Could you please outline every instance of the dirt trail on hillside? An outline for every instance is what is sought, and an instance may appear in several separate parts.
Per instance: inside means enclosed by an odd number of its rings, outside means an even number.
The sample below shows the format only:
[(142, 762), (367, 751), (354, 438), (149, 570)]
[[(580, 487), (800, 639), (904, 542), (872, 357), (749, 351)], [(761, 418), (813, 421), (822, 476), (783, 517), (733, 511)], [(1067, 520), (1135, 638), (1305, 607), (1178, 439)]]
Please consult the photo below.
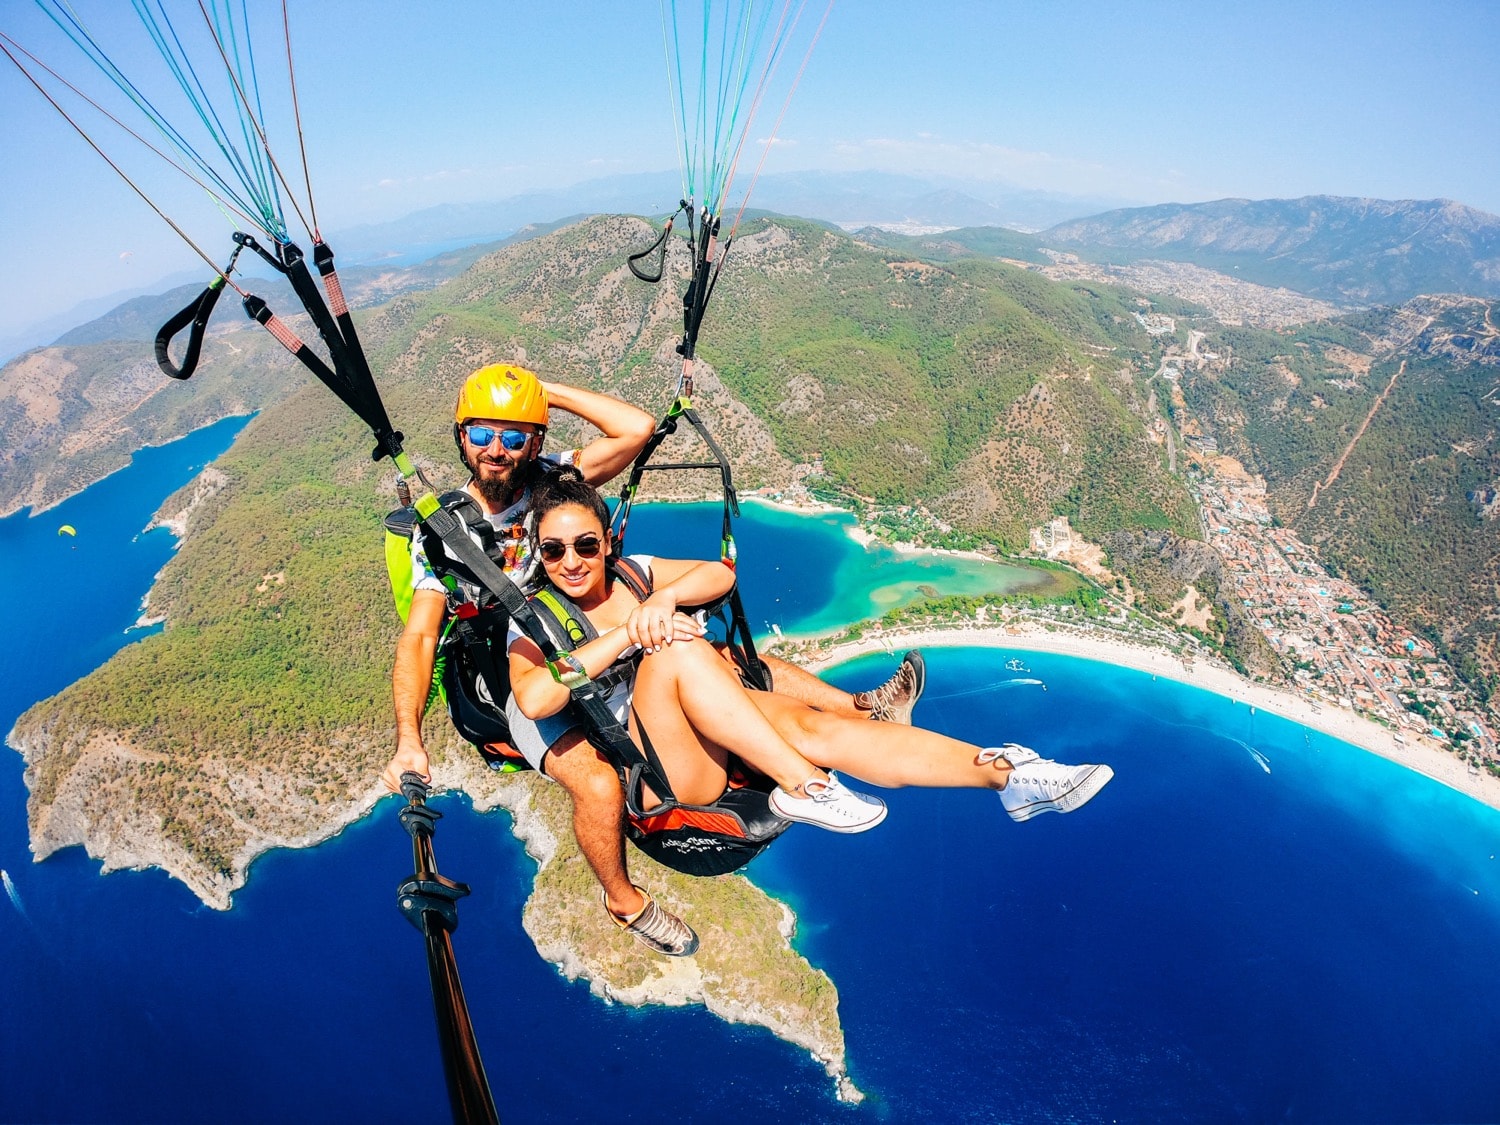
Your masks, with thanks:
[(1330, 486), (1338, 479), (1344, 465), (1405, 369), (1407, 361), (1403, 359), (1386, 387), (1377, 398), (1349, 444), (1337, 460), (1327, 478), (1322, 482), (1316, 484), (1307, 506), (1309, 510), (1315, 507), (1321, 490)]

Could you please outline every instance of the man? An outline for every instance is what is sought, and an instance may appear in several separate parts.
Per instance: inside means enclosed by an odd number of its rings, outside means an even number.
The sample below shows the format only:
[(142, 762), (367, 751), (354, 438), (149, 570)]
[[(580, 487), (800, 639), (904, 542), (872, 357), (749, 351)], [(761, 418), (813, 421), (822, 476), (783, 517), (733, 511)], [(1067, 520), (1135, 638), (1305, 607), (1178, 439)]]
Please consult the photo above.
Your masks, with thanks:
[[(472, 476), (464, 488), (495, 530), (497, 552), (507, 571), (521, 575), (528, 569), (526, 520), (531, 488), (549, 464), (574, 464), (591, 485), (607, 482), (631, 464), (654, 432), (655, 421), (641, 410), (612, 397), (538, 379), (531, 371), (508, 364), (493, 364), (473, 372), (463, 384), (455, 409), (455, 437), (462, 461)], [(629, 880), (623, 838), (624, 798), (616, 768), (589, 743), (581, 728), (562, 715), (537, 723), (506, 707), (513, 747), (537, 770), (564, 786), (573, 802), (573, 827), (579, 848), (602, 886), (604, 905), (614, 923), (654, 950), (672, 956), (690, 955), (698, 946), (697, 934)], [(397, 643), (393, 679), (397, 750), (381, 777), (388, 788), (398, 793), (401, 773), (409, 770), (429, 779), (429, 760), (421, 733), (441, 636), (450, 615), (476, 596), (473, 590), (450, 591), (433, 571), (419, 533), (411, 551), (415, 582), (405, 627)], [(926, 677), (920, 654), (909, 653), (893, 679), (873, 691), (850, 696), (794, 666), (767, 656), (776, 690), (826, 712), (907, 723)], [(582, 448), (543, 456), (542, 448), (552, 408), (571, 413), (596, 428), (601, 435)]]

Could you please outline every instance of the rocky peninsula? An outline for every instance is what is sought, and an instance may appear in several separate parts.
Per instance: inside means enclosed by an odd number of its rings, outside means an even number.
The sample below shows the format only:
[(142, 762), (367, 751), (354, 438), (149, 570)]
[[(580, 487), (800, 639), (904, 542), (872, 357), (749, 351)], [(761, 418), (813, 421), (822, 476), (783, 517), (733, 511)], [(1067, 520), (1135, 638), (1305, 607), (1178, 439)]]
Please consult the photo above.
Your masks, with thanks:
[[(567, 794), (533, 774), (495, 774), (456, 739), (434, 739), (434, 786), (468, 793), (477, 812), (504, 809), (538, 871), (521, 921), (540, 954), (570, 980), (583, 979), (600, 999), (635, 1006), (700, 1004), (727, 1021), (757, 1025), (806, 1050), (831, 1077), (840, 1100), (855, 1102), (864, 1097), (847, 1076), (836, 986), (792, 947), (797, 922), (790, 909), (738, 874), (697, 880), (661, 867), (637, 853), (630, 855), (634, 876), (700, 932), (703, 948), (692, 958), (664, 959), (621, 936), (599, 907), (596, 884), (573, 839)], [(241, 787), (255, 787), (266, 814), (246, 836), (228, 871), (210, 869), (158, 819), (129, 799), (125, 777), (151, 759), (150, 753), (114, 735), (94, 734), (48, 802), (31, 801), (32, 847), (38, 863), (59, 849), (79, 844), (108, 871), (158, 867), (184, 882), (207, 906), (228, 910), (254, 859), (275, 847), (314, 847), (365, 815), (385, 793), (379, 786), (323, 809), (321, 819), (311, 819), (296, 794), (296, 779), (283, 779), (275, 801), (276, 776), (239, 779)], [(28, 776), (51, 750), (46, 730), (12, 731), (9, 742), (28, 762)]]
[[(66, 847), (80, 845), (108, 871), (157, 867), (185, 883), (207, 906), (227, 910), (256, 858), (274, 848), (303, 848), (323, 843), (369, 813), (387, 793), (375, 780), (388, 752), (388, 735), (356, 725), (320, 737), (270, 738), (242, 750), (196, 737), (178, 752), (170, 729), (130, 729), (99, 713), (97, 694), (114, 690), (96, 674), (24, 714), (6, 739), (25, 759), (31, 846), (37, 862)], [(532, 774), (496, 774), (454, 735), (439, 711), (427, 723), (436, 789), (467, 792), (477, 813), (503, 808), (538, 870), (521, 922), (542, 957), (605, 1001), (636, 1006), (701, 1004), (724, 1020), (757, 1025), (806, 1050), (833, 1080), (838, 1098), (856, 1102), (863, 1097), (847, 1076), (837, 988), (792, 947), (797, 923), (791, 911), (741, 875), (692, 880), (631, 851), (632, 876), (698, 929), (703, 947), (690, 959), (664, 960), (619, 933), (599, 907), (596, 884), (573, 839), (567, 794)], [(210, 550), (215, 511), (234, 475), (212, 466), (163, 506), (154, 523), (183, 538), (182, 549)], [(277, 570), (275, 582), (251, 567), (245, 607), (287, 621), (287, 598), (312, 586), (294, 562)], [(150, 608), (168, 616), (168, 630), (126, 650), (128, 662), (186, 632), (176, 612), (183, 591), (173, 560), (154, 589)], [(175, 681), (153, 664), (144, 671), (154, 686)], [(144, 710), (166, 714), (169, 692)], [(391, 636), (377, 641), (388, 652)]]

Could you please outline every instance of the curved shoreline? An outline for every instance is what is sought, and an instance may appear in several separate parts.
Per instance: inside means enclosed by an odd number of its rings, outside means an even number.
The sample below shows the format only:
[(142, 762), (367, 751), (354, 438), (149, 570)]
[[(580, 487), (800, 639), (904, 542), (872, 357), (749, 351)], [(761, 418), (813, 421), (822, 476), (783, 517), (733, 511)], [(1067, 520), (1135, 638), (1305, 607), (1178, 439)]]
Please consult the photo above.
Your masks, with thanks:
[(839, 644), (803, 664), (810, 671), (817, 672), (864, 655), (885, 651), (889, 647), (976, 647), (1042, 651), (1124, 667), (1183, 683), (1269, 712), (1395, 762), (1500, 811), (1500, 779), (1486, 772), (1472, 771), (1440, 743), (1414, 730), (1400, 733), (1405, 742), (1396, 742), (1396, 733), (1357, 712), (1331, 704), (1322, 705), (1292, 691), (1250, 681), (1228, 667), (1198, 656), (1189, 663), (1162, 649), (1128, 643), (1085, 630), (1060, 627), (1050, 629), (1022, 620), (1001, 626), (921, 627), (873, 630), (860, 639)]
[[(872, 627), (860, 640), (843, 642), (800, 663), (813, 673), (891, 647), (977, 647), (1043, 651), (1115, 665), (1174, 680), (1271, 713), (1397, 763), (1492, 808), (1500, 810), (1500, 777), (1468, 767), (1443, 743), (1414, 728), (1398, 733), (1361, 713), (1329, 701), (1317, 701), (1293, 690), (1251, 681), (1230, 667), (1198, 654), (1189, 662), (1162, 648), (1127, 642), (1095, 630), (1050, 623), (1050, 628), (1020, 617), (998, 625)], [(778, 500), (752, 495), (746, 499), (786, 512), (811, 515), (845, 512), (854, 519), (846, 533), (864, 548), (883, 541), (864, 528), (857, 513), (815, 501)], [(923, 547), (908, 543), (887, 544), (902, 553), (947, 555), (1004, 565), (982, 553)], [(818, 640), (819, 635), (783, 634), (792, 643)]]

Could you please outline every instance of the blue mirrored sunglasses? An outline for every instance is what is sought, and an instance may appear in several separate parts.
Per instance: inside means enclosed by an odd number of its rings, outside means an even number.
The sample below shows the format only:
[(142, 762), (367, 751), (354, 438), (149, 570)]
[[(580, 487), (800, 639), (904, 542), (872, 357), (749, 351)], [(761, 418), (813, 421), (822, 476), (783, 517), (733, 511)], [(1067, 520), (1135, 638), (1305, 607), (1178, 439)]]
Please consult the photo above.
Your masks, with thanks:
[(467, 424), (464, 429), (468, 441), (477, 448), (487, 448), (498, 436), (505, 451), (515, 452), (523, 449), (532, 435), (527, 432), (514, 429), (497, 430), (493, 427), (480, 424)]

